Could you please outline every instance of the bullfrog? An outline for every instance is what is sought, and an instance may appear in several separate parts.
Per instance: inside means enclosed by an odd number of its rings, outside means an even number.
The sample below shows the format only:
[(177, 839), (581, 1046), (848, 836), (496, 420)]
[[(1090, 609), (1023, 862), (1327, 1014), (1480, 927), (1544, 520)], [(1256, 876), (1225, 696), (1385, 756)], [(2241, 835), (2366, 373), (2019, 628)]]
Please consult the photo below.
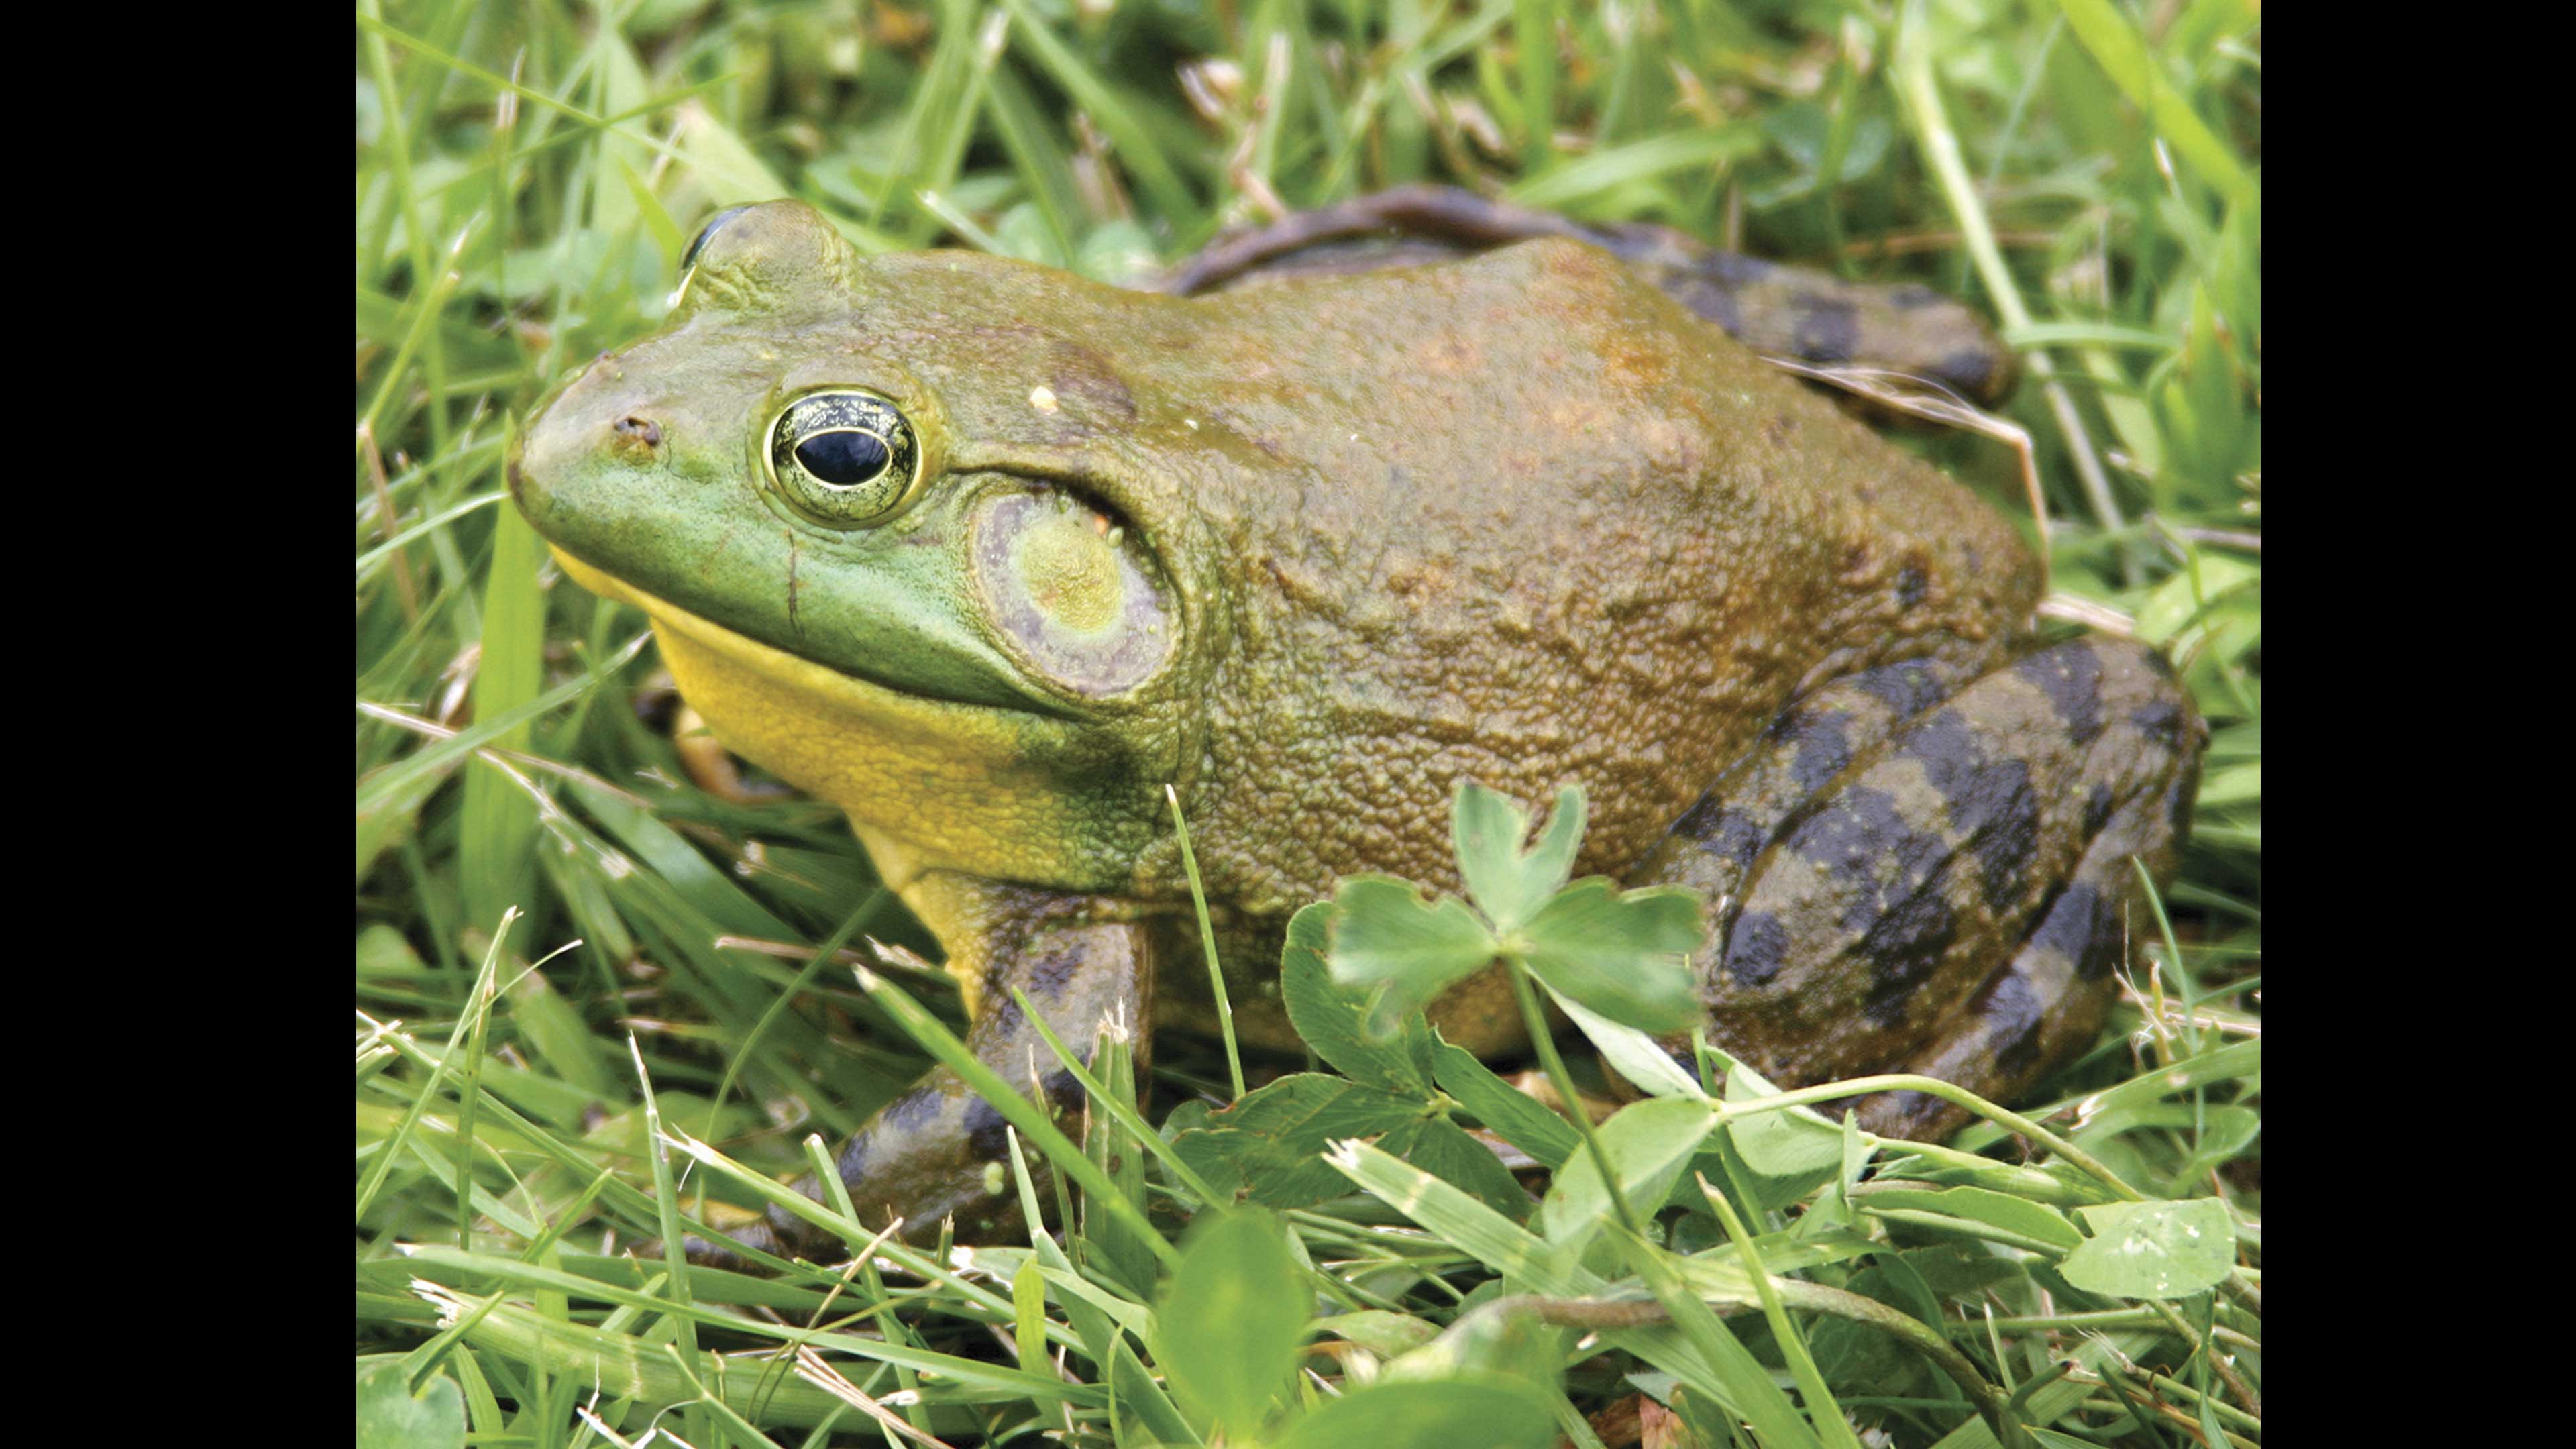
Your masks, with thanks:
[[(2163, 657), (2132, 640), (2039, 630), (2040, 568), (2014, 526), (1975, 495), (1763, 361), (1705, 295), (1710, 271), (1663, 238), (1493, 223), (1309, 265), (1265, 263), (1383, 228), (1394, 209), (1232, 244), (1255, 261), (1132, 291), (1004, 257), (955, 251), (862, 256), (812, 207), (780, 200), (721, 212), (691, 244), (667, 325), (565, 381), (513, 442), (509, 490), (572, 581), (646, 613), (678, 690), (732, 750), (843, 810), (884, 879), (945, 947), (977, 1057), (1068, 1122), (1083, 1098), (1013, 998), (1020, 991), (1066, 1042), (1210, 1021), (1208, 985), (1166, 787), (1188, 818), (1238, 1032), (1249, 1045), (1295, 1048), (1275, 976), (1287, 917), (1361, 871), (1460, 889), (1445, 822), (1462, 781), (1537, 803), (1579, 783), (1593, 806), (1576, 873), (1699, 888), (1708, 936), (1690, 962), (1713, 1042), (1783, 1084), (1917, 1070), (2008, 1100), (2091, 1043), (2121, 965), (2134, 859), (2168, 880), (2185, 830), (2205, 729)], [(989, 1233), (1011, 1213), (1001, 1114), (943, 1068), (886, 1107), (838, 1151), (838, 1170), (865, 1222)], [(1486, 1055), (1526, 1046), (1508, 991), (1491, 972), (1455, 987), (1431, 1012), (1445, 1037)], [(1930, 1137), (1960, 1120), (1932, 1098), (1884, 1093), (1856, 1104), (1868, 1131)], [(801, 1241), (795, 1218), (779, 1212), (739, 1240), (775, 1252)], [(1952, 368), (1971, 391), (1998, 371)], [(1829, 351), (1867, 353), (1836, 326)]]

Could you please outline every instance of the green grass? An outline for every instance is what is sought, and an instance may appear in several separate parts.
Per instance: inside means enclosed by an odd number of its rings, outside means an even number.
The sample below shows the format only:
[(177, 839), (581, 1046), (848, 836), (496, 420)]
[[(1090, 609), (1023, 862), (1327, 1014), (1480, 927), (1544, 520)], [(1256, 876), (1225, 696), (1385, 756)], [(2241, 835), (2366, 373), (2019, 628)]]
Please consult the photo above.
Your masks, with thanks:
[[(1087, 1443), (1187, 1442), (1217, 1417), (1239, 1445), (1511, 1431), (1677, 1408), (1686, 1442), (1981, 1444), (1995, 1415), (2053, 1445), (2260, 1442), (2260, 31), (2249, 4), (2064, 0), (1706, 5), (1183, 3), (364, 4), (356, 21), (358, 1352), (384, 1442), (605, 1445), (660, 1424), (695, 1445), (904, 1442), (888, 1421), (962, 1445), (1067, 1432)], [(2012, 408), (2045, 496), (2057, 615), (2119, 621), (2172, 648), (2214, 729), (2185, 870), (2131, 953), (2144, 996), (2026, 1117), (2049, 1145), (2031, 1156), (1990, 1118), (1941, 1151), (1883, 1151), (1728, 1083), (1713, 1106), (1676, 1081), (1598, 1130), (1624, 1190), (1614, 1201), (1567, 1124), (1456, 1052), (1422, 1071), (1344, 1031), (1318, 1041), (1320, 1092), (1372, 1092), (1420, 1122), (1472, 1121), (1564, 1172), (1533, 1227), (1495, 1205), (1490, 1167), (1386, 1150), (1438, 1132), (1305, 1157), (1328, 1193), (1247, 1226), (1194, 1208), (1239, 1150), (1208, 1111), (1240, 1095), (1221, 1047), (1165, 1040), (1142, 1117), (1123, 1057), (1103, 1059), (1099, 1095), (1125, 1146), (1018, 1142), (1060, 1169), (1020, 1189), (1075, 1206), (1064, 1237), (951, 1258), (889, 1243), (850, 1273), (743, 1278), (625, 1254), (803, 1167), (809, 1133), (837, 1141), (920, 1070), (957, 1004), (943, 977), (894, 964), (871, 995), (836, 954), (858, 934), (929, 950), (830, 809), (799, 798), (736, 805), (688, 782), (642, 619), (561, 582), (500, 494), (508, 430), (567, 367), (656, 325), (686, 236), (714, 206), (788, 193), (814, 201), (866, 248), (978, 245), (1120, 281), (1196, 249), (1223, 224), (1418, 178), (1463, 181), (1592, 220), (1656, 220), (1765, 255), (1934, 285), (1995, 315), (2030, 364)], [(1901, 435), (2019, 517), (2022, 459), (1988, 435)], [(1252, 1306), (1162, 1338), (1147, 1319), (1173, 1274)], [(2199, 1285), (2172, 1299), (2117, 1276), (2118, 1243)], [(1594, 1091), (1624, 1029), (1605, 1024), (1563, 1066)], [(705, 1155), (647, 1154), (648, 1122)], [(1246, 1060), (1254, 1097), (1292, 1064)], [(766, 1353), (801, 1342), (811, 1377)]]

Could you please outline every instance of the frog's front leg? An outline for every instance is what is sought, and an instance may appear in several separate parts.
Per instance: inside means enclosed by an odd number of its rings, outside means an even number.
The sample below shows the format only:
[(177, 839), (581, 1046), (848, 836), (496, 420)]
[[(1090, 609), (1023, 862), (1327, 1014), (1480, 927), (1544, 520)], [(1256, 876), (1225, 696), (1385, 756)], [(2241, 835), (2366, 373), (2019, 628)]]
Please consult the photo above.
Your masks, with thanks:
[[(1153, 969), (1146, 927), (1116, 902), (932, 871), (904, 889), (903, 896), (945, 945), (971, 1017), (965, 1040), (976, 1059), (1050, 1111), (1058, 1126), (1077, 1133), (1085, 1095), (1013, 999), (1013, 987), (1025, 995), (1061, 1040), (1088, 1063), (1101, 1027), (1111, 1023), (1128, 1031), (1141, 1074), (1150, 1051)], [(842, 1148), (836, 1163), (860, 1222), (874, 1229), (900, 1217), (905, 1237), (927, 1238), (951, 1217), (965, 1241), (985, 1241), (1007, 1230), (1018, 1216), (1018, 1193), (1007, 1177), (1005, 1123), (1001, 1113), (944, 1066), (880, 1111)], [(737, 1241), (770, 1252), (820, 1249), (810, 1226), (775, 1207), (766, 1226), (735, 1234)], [(808, 1178), (798, 1189), (820, 1199), (820, 1186)]]
[[(2111, 974), (2123, 957), (2136, 858), (2160, 884), (2172, 874), (2193, 793), (2204, 728), (2160, 655), (2128, 641), (2084, 636), (1992, 666), (1946, 666), (1927, 661), (1884, 666), (1824, 686), (1792, 708), (1650, 855), (1637, 877), (1698, 885), (1718, 906), (1716, 947), (1697, 967), (1714, 1041), (1787, 1086), (1892, 1070), (1930, 1074), (2001, 1101), (2025, 1090), (2089, 1045), (2112, 993)], [(1902, 1092), (1860, 1100), (1862, 1126), (1884, 1134), (1932, 1138), (1957, 1128), (1965, 1113), (1935, 1099)]]

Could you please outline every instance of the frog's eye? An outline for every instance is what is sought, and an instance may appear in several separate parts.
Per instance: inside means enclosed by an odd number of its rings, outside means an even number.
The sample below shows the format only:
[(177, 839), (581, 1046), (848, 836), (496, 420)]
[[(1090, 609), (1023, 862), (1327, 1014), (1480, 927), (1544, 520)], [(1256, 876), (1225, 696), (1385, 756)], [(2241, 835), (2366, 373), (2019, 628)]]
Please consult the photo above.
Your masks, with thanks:
[(687, 296), (697, 260), (711, 239), (731, 220), (752, 208), (747, 205), (738, 205), (720, 211), (706, 222), (684, 250), (679, 263), (680, 279), (670, 298), (670, 304), (675, 310)]
[(772, 421), (762, 456), (770, 482), (791, 507), (817, 522), (838, 527), (870, 526), (890, 520), (911, 500), (921, 484), (923, 457), (912, 427), (887, 397), (854, 387), (811, 393), (790, 402)]
[(680, 269), (684, 275), (695, 265), (696, 260), (707, 244), (723, 226), (749, 208), (747, 204), (724, 209), (709, 219), (687, 246), (680, 260)]

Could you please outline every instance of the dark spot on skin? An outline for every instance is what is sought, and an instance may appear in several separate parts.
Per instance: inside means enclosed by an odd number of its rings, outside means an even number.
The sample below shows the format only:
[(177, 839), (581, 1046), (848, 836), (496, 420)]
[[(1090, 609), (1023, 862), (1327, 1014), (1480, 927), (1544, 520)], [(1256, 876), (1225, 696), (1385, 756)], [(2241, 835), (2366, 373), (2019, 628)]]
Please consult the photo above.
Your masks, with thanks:
[(1847, 299), (1801, 294), (1792, 300), (1797, 312), (1793, 330), (1793, 346), (1799, 357), (1824, 366), (1850, 360), (1858, 352), (1859, 332), (1855, 305)]
[(1897, 797), (1884, 789), (1856, 785), (1842, 791), (1791, 834), (1789, 849), (1829, 877), (1849, 898), (1837, 924), (1848, 942), (1841, 954), (1869, 964), (1873, 982), (1861, 1009), (1870, 1023), (1886, 1029), (1902, 1022), (1910, 996), (1938, 967), (1959, 935), (1959, 914), (1952, 900), (1951, 864), (1962, 844), (1943, 832), (1916, 828), (1899, 813)]
[(1079, 974), (1082, 962), (1081, 952), (1076, 948), (1058, 946), (1043, 950), (1029, 966), (1027, 974), (1027, 990), (1032, 999), (1052, 999), (1060, 996)]
[(1928, 716), (1905, 732), (1896, 753), (1919, 763), (1929, 784), (1956, 810), (1958, 800), (1972, 793), (1987, 762), (1977, 732), (1960, 709), (1950, 706)]
[(2097, 783), (2089, 790), (2083, 815), (2082, 834), (2087, 841), (2100, 833), (2109, 820), (2115, 803), (2114, 797), (2108, 785)]
[[(869, 1153), (870, 1133), (862, 1132), (855, 1135), (837, 1158), (836, 1169), (844, 1185), (853, 1185), (864, 1180)], [(781, 1210), (773, 1208), (773, 1212)]]
[(1905, 284), (1894, 288), (1885, 294), (1886, 301), (1893, 307), (1903, 310), (1913, 310), (1940, 305), (1944, 300), (1940, 293), (1919, 284)]
[(1978, 348), (1959, 348), (1945, 355), (1937, 366), (1937, 378), (1957, 390), (1972, 396), (1983, 394), (1990, 386), (1994, 375), (1995, 359), (1992, 354)]
[(1748, 913), (1739, 918), (1727, 939), (1723, 969), (1726, 977), (1739, 986), (1758, 987), (1768, 984), (1778, 973), (1785, 961), (1789, 945), (1786, 929), (1777, 918), (1767, 913)]
[(1740, 306), (1733, 291), (1724, 286), (1694, 275), (1667, 284), (1667, 292), (1694, 313), (1732, 336), (1740, 336), (1743, 326)]
[[(1793, 853), (1818, 866), (1860, 895), (1845, 918), (1844, 928), (1857, 933), (1887, 908), (1887, 903), (1922, 886), (1952, 853), (1951, 843), (1938, 834), (1917, 830), (1898, 813), (1895, 797), (1883, 789), (1855, 785), (1836, 794), (1827, 806), (1795, 828), (1787, 844)], [(1893, 865), (1893, 880), (1882, 877), (1883, 865)]]
[(2196, 794), (2196, 770), (2169, 789), (2164, 804), (2165, 814), (2174, 838), (2178, 842), (2186, 838)]
[[(1873, 984), (1862, 1006), (1865, 1017), (1881, 1028), (1902, 1022), (1908, 999), (1941, 962), (1958, 935), (1957, 913), (1950, 900), (1949, 862), (1955, 848), (1943, 835), (1915, 829), (1898, 814), (1895, 797), (1881, 789), (1852, 786), (1834, 796), (1829, 806), (1800, 825), (1788, 843), (1793, 853), (1827, 874), (1850, 898), (1837, 923), (1846, 940), (1842, 955), (1869, 963)], [(1784, 939), (1769, 950), (1773, 957), (1785, 955)]]
[(1890, 903), (1861, 932), (1853, 951), (1871, 965), (1871, 987), (1862, 1004), (1862, 1014), (1871, 1024), (1888, 1030), (1902, 1024), (1919, 987), (1939, 966), (1958, 937), (1958, 915), (1946, 894), (1946, 869), (1917, 890)]
[(1753, 816), (1725, 805), (1711, 792), (1680, 821), (1676, 830), (1707, 854), (1739, 870), (1751, 864), (1767, 839), (1767, 832)]
[(998, 1161), (1007, 1153), (1006, 1123), (1000, 1112), (990, 1103), (979, 1097), (967, 1103), (964, 1119), (966, 1142), (971, 1156), (978, 1161)]
[(1977, 819), (1958, 821), (1971, 835), (1971, 849), (1978, 859), (1985, 904), (2000, 917), (2021, 899), (2036, 865), (2040, 821), (2038, 804), (2028, 782), (2029, 769), (2023, 760), (1999, 762), (1992, 773), (2018, 777), (2002, 787), (1977, 797)]
[(2139, 651), (2147, 668), (2159, 678), (2172, 680), (2177, 678), (2173, 664), (2161, 650), (2149, 648)]
[(1079, 1110), (1084, 1104), (1085, 1093), (1078, 1079), (1068, 1070), (1061, 1068), (1042, 1079), (1042, 1089), (1049, 1104), (1059, 1112), (1069, 1113)]
[(2124, 955), (2124, 946), (2115, 922), (2109, 919), (2106, 906), (2104, 921), (2098, 926), (2083, 956), (2076, 962), (2076, 973), (2079, 979), (2089, 982), (2099, 981), (2109, 977)]
[(2024, 759), (1988, 757), (1975, 730), (1958, 708), (1939, 710), (1908, 731), (1899, 753), (1920, 763), (1928, 783), (1942, 796), (1951, 822), (1979, 862), (1983, 890), (1988, 906), (2001, 914), (2019, 895), (2037, 854), (2039, 806), (2030, 785), (2030, 766)]
[(2013, 1076), (2026, 1069), (2035, 1058), (2043, 1019), (2042, 1003), (2029, 981), (2016, 970), (2008, 968), (1984, 994), (1977, 1007), (1978, 1015), (1987, 1023), (1986, 1051), (2002, 1074)]
[(1901, 609), (1910, 610), (1918, 606), (1926, 597), (1928, 590), (1928, 574), (1919, 564), (1909, 563), (1900, 570), (1896, 586), (1897, 597)]
[(915, 1134), (935, 1121), (944, 1099), (935, 1090), (923, 1089), (907, 1093), (885, 1107), (879, 1117), (880, 1129), (896, 1134)]
[(2128, 722), (2145, 737), (2147, 742), (2169, 753), (2181, 754), (2182, 714), (2178, 706), (2170, 699), (2158, 699), (2140, 706), (2128, 715)]
[(1742, 287), (1770, 277), (1779, 270), (1778, 264), (1740, 253), (1719, 251), (1711, 253), (1702, 261), (1702, 269), (1730, 287)]
[(1010, 1040), (1020, 1032), (1024, 1024), (1025, 1015), (1016, 999), (1007, 994), (1007, 987), (988, 998), (992, 1004), (984, 1018), (975, 1023), (976, 1035), (1004, 1041)]
[(2069, 883), (2046, 909), (2039, 926), (2029, 940), (2033, 947), (2054, 951), (2073, 964), (2078, 979), (2095, 982), (2108, 975), (2118, 956), (2119, 948), (2110, 902), (2099, 889), (2087, 882)]
[(2013, 666), (2014, 673), (2042, 691), (2066, 725), (2074, 744), (2088, 745), (2101, 731), (2102, 661), (2088, 641), (2078, 640), (2023, 658)]
[(630, 443), (649, 448), (660, 446), (664, 436), (657, 422), (635, 415), (627, 415), (619, 418), (612, 425), (612, 431), (620, 442)]
[(1853, 755), (1848, 739), (1849, 716), (1839, 711), (1800, 711), (1795, 715), (1797, 748), (1792, 765), (1792, 777), (1801, 795), (1814, 795), (1841, 773), (1849, 764)]
[(1941, 702), (1944, 697), (1943, 682), (1934, 667), (1922, 661), (1908, 661), (1875, 668), (1853, 677), (1850, 683), (1889, 706), (1901, 722)]

